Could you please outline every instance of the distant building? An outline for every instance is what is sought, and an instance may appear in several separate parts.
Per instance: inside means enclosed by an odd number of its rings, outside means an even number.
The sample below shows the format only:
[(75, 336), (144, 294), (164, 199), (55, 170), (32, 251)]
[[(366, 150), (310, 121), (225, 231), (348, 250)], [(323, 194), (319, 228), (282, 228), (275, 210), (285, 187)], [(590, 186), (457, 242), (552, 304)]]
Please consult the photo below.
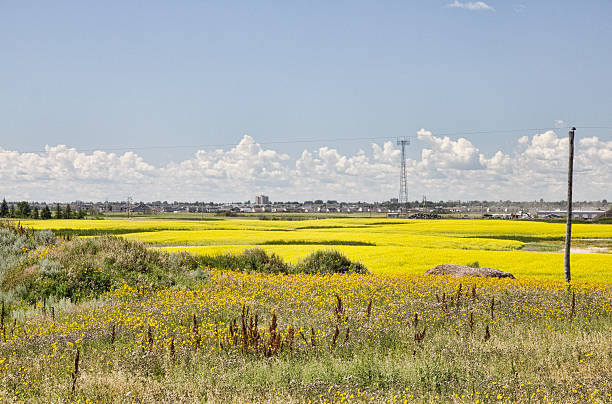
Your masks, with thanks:
[[(572, 213), (572, 218), (592, 219), (597, 217), (606, 212), (599, 210), (583, 210), (579, 211), (575, 210)], [(567, 217), (567, 210), (553, 210), (551, 211), (538, 211), (537, 214), (538, 218), (562, 218)]]
[(266, 205), (270, 203), (269, 197), (265, 195), (261, 194), (262, 195), (257, 195), (255, 198), (255, 204), (258, 205)]

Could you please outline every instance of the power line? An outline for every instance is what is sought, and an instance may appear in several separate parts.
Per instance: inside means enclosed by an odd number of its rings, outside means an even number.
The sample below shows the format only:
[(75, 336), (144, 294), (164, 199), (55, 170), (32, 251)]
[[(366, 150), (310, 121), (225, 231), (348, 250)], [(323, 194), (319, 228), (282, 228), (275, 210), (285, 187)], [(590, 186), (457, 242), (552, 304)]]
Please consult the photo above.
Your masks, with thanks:
[[(76, 147), (69, 147), (69, 149), (75, 149), (80, 152), (111, 151), (156, 150), (201, 149), (219, 147), (235, 147), (240, 143), (218, 143), (216, 144), (184, 145), (135, 146), (126, 146), (122, 147), (114, 146), (108, 147), (100, 146), (96, 148), (91, 148), (83, 149)], [(312, 139), (278, 140), (277, 141), (257, 142), (257, 144), (264, 145), (294, 144), (336, 142), (354, 142), (378, 140), (396, 140), (397, 136), (373, 136), (369, 137)], [(509, 133), (532, 132), (566, 129), (570, 127), (541, 127), (539, 128), (503, 129), (499, 129), (475, 131), (454, 131), (452, 132), (427, 130), (436, 136), (455, 136)], [(612, 129), (612, 126), (575, 126), (580, 129)], [(46, 150), (35, 150), (31, 151), (24, 151), (19, 153), (44, 153), (49, 152)]]

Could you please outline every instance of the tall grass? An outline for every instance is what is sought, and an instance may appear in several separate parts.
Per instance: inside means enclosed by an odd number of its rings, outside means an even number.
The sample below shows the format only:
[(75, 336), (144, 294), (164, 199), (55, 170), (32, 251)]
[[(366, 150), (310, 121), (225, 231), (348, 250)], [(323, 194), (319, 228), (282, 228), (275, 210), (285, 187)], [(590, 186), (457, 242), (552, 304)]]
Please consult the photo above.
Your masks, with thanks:
[(593, 285), (577, 285), (568, 293), (564, 284), (527, 281), (376, 276), (355, 274), (326, 276), (253, 274), (212, 271), (206, 282), (190, 289), (144, 290), (123, 286), (92, 305), (86, 302), (56, 312), (54, 319), (39, 307), (7, 329), (7, 343), (0, 343), (1, 397), (15, 401), (113, 401), (304, 402), (311, 401), (404, 402), (539, 402), (610, 401), (612, 372), (609, 342), (612, 331), (612, 310), (609, 287)]

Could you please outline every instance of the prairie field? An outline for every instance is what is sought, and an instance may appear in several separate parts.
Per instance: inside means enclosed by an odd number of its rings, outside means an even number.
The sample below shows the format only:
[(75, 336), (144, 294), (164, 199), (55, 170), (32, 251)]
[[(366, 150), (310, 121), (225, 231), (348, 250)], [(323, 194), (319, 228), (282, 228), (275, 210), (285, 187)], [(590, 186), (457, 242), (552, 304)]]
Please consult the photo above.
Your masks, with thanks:
[[(511, 272), (516, 276), (555, 280), (561, 279), (563, 272), (563, 254), (558, 253), (565, 235), (565, 224), (538, 222), (491, 220), (421, 220), (365, 219), (361, 218), (290, 221), (229, 220), (202, 221), (172, 220), (59, 220), (24, 222), (24, 225), (37, 229), (53, 229), (61, 233), (91, 236), (97, 234), (115, 234), (172, 251), (184, 251), (196, 254), (212, 254), (235, 253), (258, 246), (291, 262), (295, 263), (314, 251), (322, 249), (336, 249), (352, 259), (364, 263), (371, 272), (382, 274), (421, 274), (428, 269), (440, 264), (465, 264), (477, 262), (481, 265)], [(572, 257), (572, 277), (578, 281), (612, 283), (612, 254), (574, 253)], [(582, 239), (590, 242), (612, 239), (612, 224), (574, 224), (572, 234), (575, 243)], [(529, 251), (525, 246), (549, 246), (557, 252)]]
[[(566, 227), (552, 223), (466, 220), (410, 221), (378, 219), (328, 219), (303, 221), (218, 220), (214, 221), (70, 220), (21, 222), (25, 226), (39, 230), (50, 229), (65, 237), (54, 240), (48, 232), (9, 236), (0, 229), (0, 254), (6, 239), (13, 237), (14, 268), (3, 269), (0, 351), (0, 399), (11, 402), (386, 402), (394, 403), (611, 402), (612, 398), (612, 254), (572, 254), (572, 284), (563, 282), (563, 255), (558, 252), (525, 251), (527, 246), (557, 251)], [(333, 249), (366, 266), (368, 273), (279, 273), (280, 260), (262, 272), (237, 268), (230, 270), (203, 264), (206, 257), (235, 256), (256, 246), (298, 268), (311, 252)], [(517, 279), (459, 278), (421, 275), (427, 268), (450, 263), (488, 266), (512, 272)], [(575, 243), (605, 245), (612, 236), (612, 225), (575, 225)]]
[[(274, 275), (211, 271), (205, 279), (188, 289), (145, 290), (122, 285), (97, 300), (75, 305), (63, 302), (51, 316), (49, 309), (26, 307), (13, 311), (17, 321), (7, 329), (0, 362), (1, 396), (10, 401), (171, 402), (441, 402), (609, 402), (611, 398), (612, 362), (611, 337), (612, 301), (608, 285), (577, 285), (570, 293), (562, 282), (458, 279), (384, 275)], [(79, 365), (76, 378), (72, 377), (77, 349)]]

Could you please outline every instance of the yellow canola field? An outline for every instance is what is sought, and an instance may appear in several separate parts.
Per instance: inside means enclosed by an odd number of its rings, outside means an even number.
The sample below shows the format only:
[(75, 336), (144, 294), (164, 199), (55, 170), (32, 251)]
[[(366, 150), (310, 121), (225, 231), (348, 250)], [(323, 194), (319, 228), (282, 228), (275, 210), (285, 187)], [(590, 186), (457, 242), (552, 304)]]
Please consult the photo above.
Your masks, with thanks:
[[(519, 251), (501, 251), (469, 250), (438, 248), (407, 247), (331, 246), (309, 245), (266, 245), (260, 247), (268, 252), (277, 254), (289, 262), (296, 263), (310, 253), (317, 250), (331, 248), (341, 251), (351, 259), (364, 263), (371, 272), (383, 274), (405, 274), (418, 275), (437, 265), (444, 264), (466, 264), (478, 261), (479, 265), (494, 268), (513, 273), (516, 277), (531, 277), (540, 279), (559, 280), (563, 278), (563, 254)], [(605, 283), (612, 283), (612, 254), (572, 254), (572, 278), (577, 281)], [(175, 247), (165, 248), (169, 251), (185, 251), (196, 254), (208, 254), (215, 255), (229, 252), (237, 253), (254, 246), (209, 246), (207, 247)]]
[(126, 238), (140, 240), (144, 242), (157, 245), (173, 246), (249, 245), (292, 243), (309, 244), (321, 244), (340, 245), (354, 243), (367, 243), (377, 246), (417, 246), (429, 248), (444, 248), (490, 250), (511, 250), (520, 248), (524, 243), (513, 240), (503, 240), (488, 238), (461, 238), (457, 237), (409, 234), (405, 229), (395, 230), (374, 228), (370, 229), (358, 229), (335, 228), (322, 230), (311, 229), (288, 231), (237, 230), (174, 230), (126, 234)]
[[(191, 220), (124, 220), (120, 219), (106, 220), (26, 220), (20, 222), (25, 226), (36, 229), (121, 231), (132, 230), (136, 232), (167, 230), (234, 230), (291, 231), (316, 230), (330, 231), (332, 236), (338, 229), (363, 229), (367, 232), (393, 233), (398, 232), (403, 234), (463, 237), (552, 237), (562, 238), (565, 234), (565, 224), (523, 221), (487, 220), (404, 220), (375, 218), (377, 219), (330, 219), (291, 221), (251, 220), (207, 220), (203, 221)], [(575, 224), (572, 229), (573, 238), (612, 238), (612, 224)]]
[[(528, 252), (519, 250), (526, 241), (561, 241), (565, 234), (565, 225), (561, 223), (491, 220), (405, 220), (376, 218), (372, 219), (333, 219), (290, 221), (272, 221), (235, 219), (199, 221), (191, 220), (55, 220), (22, 222), (25, 226), (39, 229), (72, 230), (111, 233), (115, 232), (123, 237), (139, 240), (155, 246), (167, 246), (169, 251), (187, 251), (200, 254), (222, 254), (228, 252), (237, 252), (260, 245), (267, 251), (276, 253), (290, 262), (297, 262), (310, 252), (321, 249), (338, 249), (352, 259), (362, 261), (373, 273), (419, 274), (438, 264), (465, 264), (478, 261), (480, 265), (509, 271), (516, 275), (550, 279), (563, 279), (563, 255), (559, 253)], [(595, 282), (612, 283), (612, 254), (572, 254), (572, 271), (574, 279)], [(612, 239), (612, 225), (578, 224), (573, 226), (573, 238)], [(287, 245), (264, 245), (270, 243), (290, 243)], [(376, 245), (349, 245), (356, 242)]]

